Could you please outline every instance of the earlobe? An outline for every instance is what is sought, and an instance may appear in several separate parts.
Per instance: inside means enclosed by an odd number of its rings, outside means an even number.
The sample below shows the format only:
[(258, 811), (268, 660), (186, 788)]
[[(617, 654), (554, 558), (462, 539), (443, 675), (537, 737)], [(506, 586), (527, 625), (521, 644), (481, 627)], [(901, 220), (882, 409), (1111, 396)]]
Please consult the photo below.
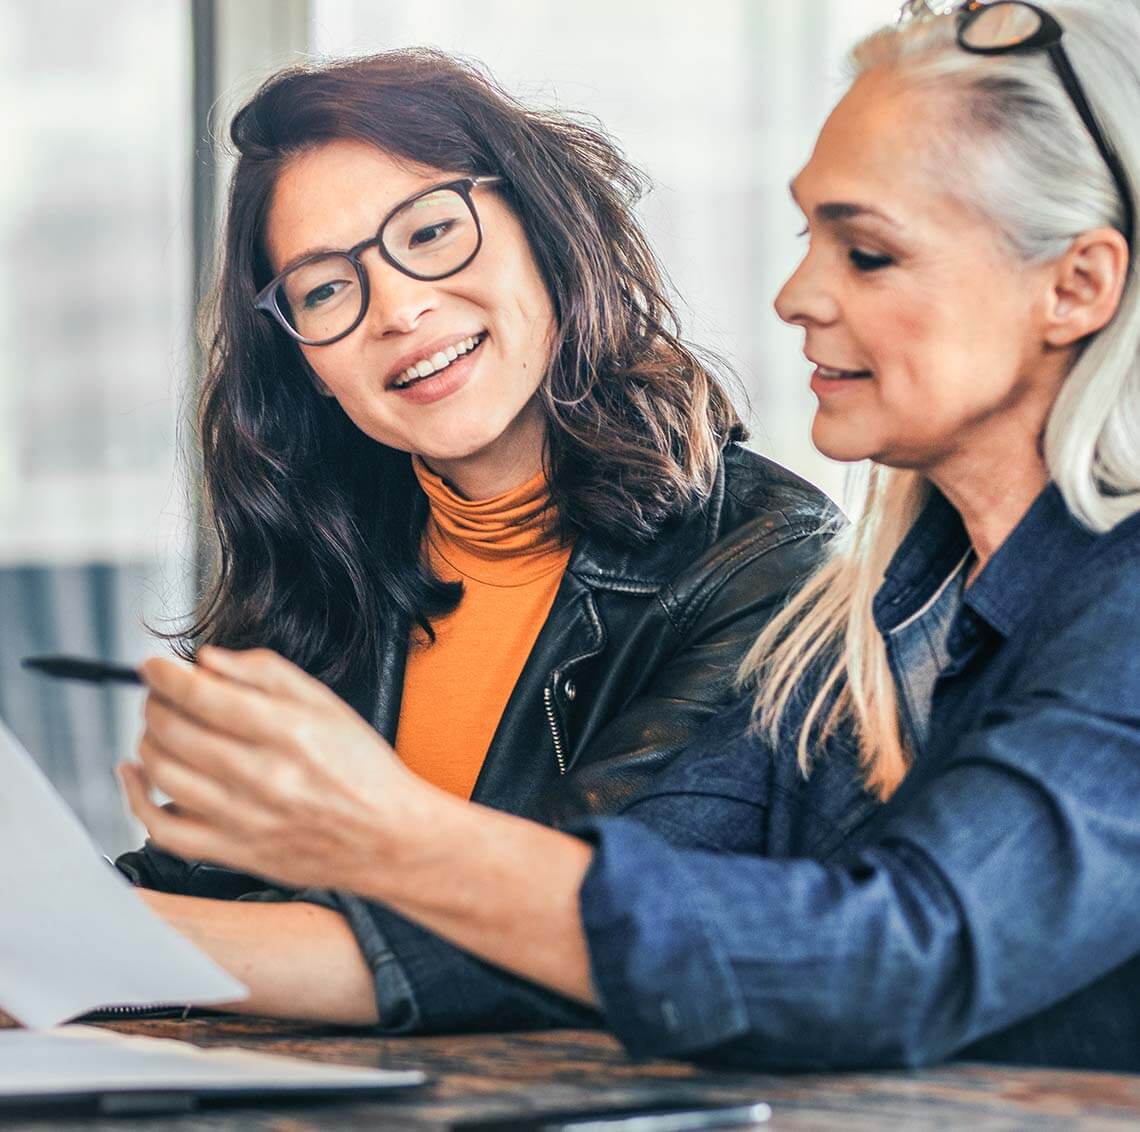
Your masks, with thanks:
[(1129, 252), (1122, 235), (1114, 229), (1101, 228), (1082, 233), (1053, 266), (1044, 338), (1049, 345), (1057, 347), (1071, 346), (1101, 329), (1110, 322), (1119, 304), (1127, 273)]

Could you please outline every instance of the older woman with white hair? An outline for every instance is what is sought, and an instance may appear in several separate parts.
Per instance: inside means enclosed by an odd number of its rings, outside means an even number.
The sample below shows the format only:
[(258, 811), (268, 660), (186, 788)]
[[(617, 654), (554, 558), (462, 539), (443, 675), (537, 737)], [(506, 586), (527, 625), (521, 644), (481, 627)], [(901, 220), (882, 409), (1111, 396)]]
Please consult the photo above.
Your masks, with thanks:
[[(813, 439), (832, 458), (874, 461), (867, 506), (820, 571), (756, 642), (744, 677), (754, 694), (619, 815), (554, 831), (444, 795), (407, 772), (373, 732), (326, 689), (274, 655), (204, 649), (193, 671), (156, 659), (144, 668), (151, 694), (142, 763), (124, 773), (132, 804), (158, 844), (298, 886), (321, 885), (353, 925), (376, 998), (336, 1004), (329, 1014), (402, 1030), (562, 1021), (592, 1007), (636, 1055), (698, 1056), (768, 1068), (916, 1064), (954, 1056), (1140, 1070), (1140, 385), (1140, 285), (1130, 259), (1140, 145), (1140, 9), (1135, 0), (1067, 0), (1046, 6), (1003, 0), (989, 4), (907, 5), (902, 18), (855, 48), (856, 76), (791, 189), (807, 220), (805, 256), (776, 301), (780, 316), (803, 331), (817, 399)], [(250, 1008), (281, 1011), (293, 971), (244, 955), (220, 918), (196, 937), (253, 986)], [(181, 897), (154, 895), (153, 903), (178, 923)], [(174, 796), (176, 808), (158, 809), (151, 785)], [(865, 789), (842, 794), (854, 774)]]

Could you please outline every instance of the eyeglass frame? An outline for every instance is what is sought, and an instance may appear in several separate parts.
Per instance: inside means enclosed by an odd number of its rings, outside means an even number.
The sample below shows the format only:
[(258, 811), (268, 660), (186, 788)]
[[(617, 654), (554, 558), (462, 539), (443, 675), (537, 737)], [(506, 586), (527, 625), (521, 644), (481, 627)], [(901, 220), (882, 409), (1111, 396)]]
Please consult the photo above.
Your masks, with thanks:
[[(473, 188), (503, 182), (505, 178), (497, 174), (460, 178), (440, 183), (421, 190), (398, 202), (382, 219), (375, 235), (344, 250), (319, 251), (304, 257), (275, 276), (255, 297), (254, 308), (270, 315), (295, 341), (307, 346), (321, 346), (334, 344), (353, 332), (365, 318), (371, 299), (368, 274), (359, 257), (367, 250), (375, 246), (383, 260), (402, 274), (420, 281), (430, 282), (449, 278), (466, 268), (475, 258), (482, 247), (483, 235), (479, 214), (471, 195)], [(475, 223), (476, 241), (474, 249), (459, 265), (441, 274), (426, 275), (415, 272), (399, 262), (387, 249), (384, 243), (384, 234), (388, 225), (398, 213), (419, 199), (444, 190), (454, 191), (463, 199)], [(278, 305), (277, 292), (286, 276), (304, 265), (331, 256), (341, 256), (348, 259), (355, 269), (360, 287), (361, 300), (359, 313), (349, 327), (330, 338), (316, 339), (305, 338), (290, 324)]]
[[(1073, 105), (1089, 133), (1113, 179), (1121, 199), (1124, 211), (1123, 234), (1130, 249), (1134, 228), (1134, 213), (1130, 182), (1118, 155), (1109, 142), (1100, 125), (1062, 42), (1064, 30), (1059, 21), (1046, 10), (1027, 0), (995, 0), (991, 4), (979, 0), (968, 0), (958, 11), (957, 41), (960, 48), (969, 53), (984, 56), (1021, 53), (1044, 50)], [(1035, 34), (1014, 44), (981, 47), (967, 43), (966, 34), (972, 23), (988, 9), (1011, 5), (1031, 10), (1041, 22)]]
[[(968, 53), (986, 56), (1045, 50), (1056, 73), (1098, 150), (1112, 177), (1122, 201), (1124, 212), (1123, 236), (1131, 249), (1135, 220), (1130, 181), (1117, 153), (1107, 140), (1062, 43), (1063, 27), (1050, 13), (1027, 0), (904, 0), (896, 17), (896, 23), (903, 24), (930, 16), (944, 16), (957, 13), (958, 18), (957, 45)], [(985, 9), (1011, 3), (1032, 10), (1040, 19), (1041, 25), (1035, 34), (1018, 43), (985, 48), (968, 44), (964, 37), (970, 25)]]

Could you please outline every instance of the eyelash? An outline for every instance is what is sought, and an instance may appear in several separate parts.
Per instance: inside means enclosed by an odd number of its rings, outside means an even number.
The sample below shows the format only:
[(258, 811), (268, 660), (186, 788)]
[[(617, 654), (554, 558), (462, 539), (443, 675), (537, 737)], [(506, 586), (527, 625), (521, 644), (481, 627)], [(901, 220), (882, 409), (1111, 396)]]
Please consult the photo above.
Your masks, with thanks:
[(849, 260), (858, 272), (868, 273), (880, 270), (893, 264), (894, 260), (889, 255), (875, 255), (855, 248), (848, 253)]
[[(848, 252), (848, 257), (853, 266), (862, 273), (868, 273), (880, 270), (894, 264), (894, 259), (887, 255), (877, 255), (854, 248)], [(810, 229), (806, 226), (796, 234), (796, 238), (803, 238), (809, 235)]]

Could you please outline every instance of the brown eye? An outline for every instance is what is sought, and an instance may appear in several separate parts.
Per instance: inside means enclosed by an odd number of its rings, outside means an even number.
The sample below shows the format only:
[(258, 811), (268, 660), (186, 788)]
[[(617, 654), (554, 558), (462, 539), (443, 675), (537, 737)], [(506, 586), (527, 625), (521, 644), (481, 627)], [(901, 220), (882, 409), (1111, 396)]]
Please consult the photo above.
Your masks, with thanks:
[(428, 244), (444, 235), (452, 226), (452, 221), (443, 221), (433, 225), (421, 228), (415, 231), (409, 239), (409, 248), (416, 248)]

